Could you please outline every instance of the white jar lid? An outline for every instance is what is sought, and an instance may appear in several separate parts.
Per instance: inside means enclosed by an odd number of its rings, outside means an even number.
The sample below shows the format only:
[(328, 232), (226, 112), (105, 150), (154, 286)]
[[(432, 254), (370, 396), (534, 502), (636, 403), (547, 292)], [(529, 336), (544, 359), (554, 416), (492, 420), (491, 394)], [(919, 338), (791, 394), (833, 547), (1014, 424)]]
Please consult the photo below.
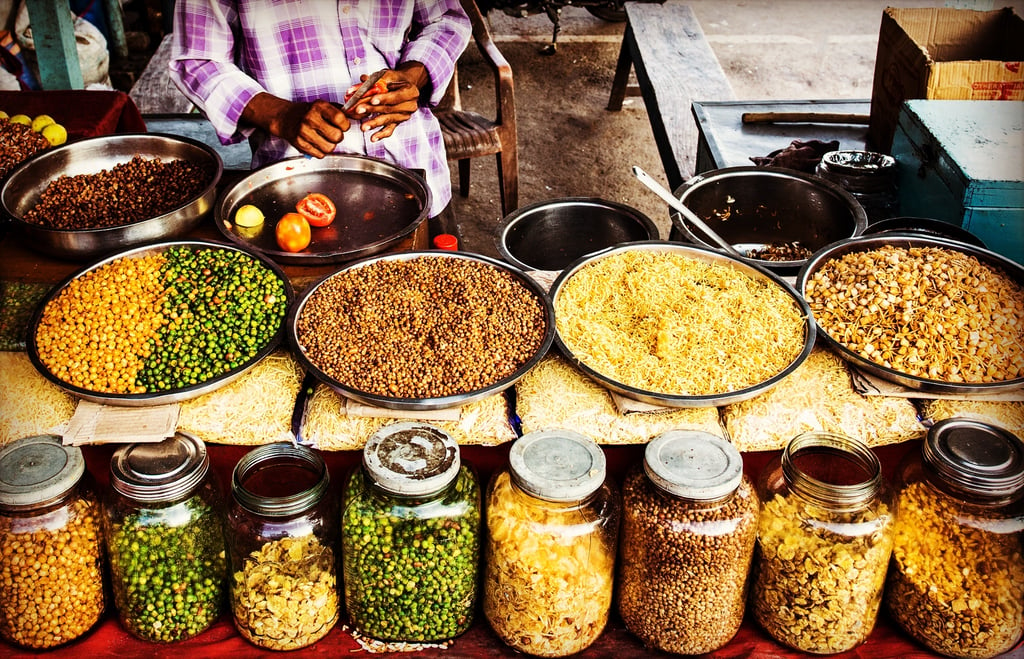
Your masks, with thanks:
[(363, 465), (374, 482), (385, 491), (402, 496), (424, 496), (439, 492), (457, 477), (461, 464), (459, 448), (457, 442), (443, 430), (428, 424), (417, 422), (399, 422), (381, 428), (368, 439), (363, 452)]
[(605, 480), (606, 468), (606, 459), (602, 450), (592, 439), (571, 430), (543, 430), (526, 434), (514, 442), (510, 450), (510, 474), (520, 488), (532, 495), (550, 501), (565, 502), (582, 500), (597, 490)]
[(670, 430), (659, 435), (648, 444), (645, 450), (644, 463), (645, 473), (655, 485), (671, 494), (689, 499), (707, 501), (720, 499), (734, 493), (741, 483), (743, 475), (742, 457), (733, 444), (723, 438), (707, 432), (687, 430)]
[(85, 471), (85, 461), (79, 447), (63, 446), (60, 437), (53, 435), (39, 435), (15, 440), (0, 449), (0, 506), (14, 510), (38, 505), (61, 496), (75, 486)]

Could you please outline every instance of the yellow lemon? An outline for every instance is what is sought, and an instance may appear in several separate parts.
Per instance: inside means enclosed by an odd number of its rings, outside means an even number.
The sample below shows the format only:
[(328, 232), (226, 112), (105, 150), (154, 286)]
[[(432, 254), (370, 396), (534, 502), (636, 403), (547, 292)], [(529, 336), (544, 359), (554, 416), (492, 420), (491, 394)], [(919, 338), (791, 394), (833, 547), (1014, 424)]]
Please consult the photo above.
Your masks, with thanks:
[(242, 227), (253, 227), (258, 226), (264, 222), (264, 213), (257, 207), (250, 204), (245, 204), (236, 211), (235, 218), (235, 224)]
[(54, 123), (44, 127), (41, 132), (42, 136), (47, 139), (52, 146), (57, 146), (66, 142), (67, 138), (67, 130), (60, 124)]
[(56, 123), (54, 119), (49, 115), (45, 114), (37, 115), (32, 121), (31, 124), (32, 129), (37, 132), (41, 132), (46, 126)]
[(17, 114), (9, 117), (9, 121), (13, 123), (17, 123), (26, 125), (30, 126), (32, 122), (31, 118), (24, 114)]

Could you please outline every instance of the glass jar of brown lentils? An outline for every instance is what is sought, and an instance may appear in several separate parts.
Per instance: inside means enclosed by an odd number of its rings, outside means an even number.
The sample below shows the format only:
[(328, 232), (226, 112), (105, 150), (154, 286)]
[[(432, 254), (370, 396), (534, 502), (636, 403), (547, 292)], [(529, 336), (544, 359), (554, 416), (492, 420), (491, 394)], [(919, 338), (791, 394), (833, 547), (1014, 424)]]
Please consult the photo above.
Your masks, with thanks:
[(623, 531), (620, 556), (619, 611), (628, 629), (648, 646), (679, 654), (701, 654), (723, 647), (737, 632), (744, 616), (748, 575), (757, 532), (758, 500), (752, 484), (743, 472), (741, 455), (730, 442), (707, 432), (675, 430), (661, 434), (646, 446), (643, 463), (630, 468), (623, 485)]
[(103, 580), (103, 554), (100, 504), (79, 448), (62, 446), (60, 436), (43, 435), (16, 440), (0, 449), (0, 638), (24, 647), (39, 650), (63, 645), (85, 634), (100, 620), (105, 608)]

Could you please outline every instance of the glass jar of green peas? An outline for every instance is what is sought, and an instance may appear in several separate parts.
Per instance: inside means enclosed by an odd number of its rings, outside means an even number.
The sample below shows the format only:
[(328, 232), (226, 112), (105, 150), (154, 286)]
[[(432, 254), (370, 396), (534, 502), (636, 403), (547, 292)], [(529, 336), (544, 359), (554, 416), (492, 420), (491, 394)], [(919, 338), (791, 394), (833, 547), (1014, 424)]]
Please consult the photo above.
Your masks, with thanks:
[(122, 625), (134, 635), (147, 641), (168, 643), (196, 636), (214, 623), (222, 611), (225, 600), (226, 558), (223, 523), (224, 505), (223, 495), (211, 471), (206, 448), (201, 440), (184, 432), (161, 442), (131, 444), (118, 449), (112, 457), (110, 469), (110, 495), (104, 504), (104, 527), (115, 603)]
[(361, 466), (352, 472), (345, 486), (342, 516), (342, 556), (345, 602), (352, 626), (360, 633), (381, 640), (411, 642), (443, 641), (457, 636), (470, 627), (476, 602), (480, 539), (481, 499), (476, 475), (468, 466), (461, 464), (459, 446), (448, 434), (432, 425), (402, 421), (380, 429), (366, 442)]

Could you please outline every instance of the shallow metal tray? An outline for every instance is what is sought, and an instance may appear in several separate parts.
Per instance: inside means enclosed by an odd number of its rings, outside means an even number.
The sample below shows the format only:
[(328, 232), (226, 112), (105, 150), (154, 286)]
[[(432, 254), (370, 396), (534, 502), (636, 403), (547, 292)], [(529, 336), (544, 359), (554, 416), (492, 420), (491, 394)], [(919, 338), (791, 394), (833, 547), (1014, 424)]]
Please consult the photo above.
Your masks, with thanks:
[[(26, 245), (39, 251), (68, 260), (85, 261), (132, 246), (181, 236), (196, 226), (213, 207), (216, 197), (216, 188), (223, 174), (223, 163), (216, 151), (201, 142), (180, 136), (156, 133), (109, 135), (83, 139), (41, 152), (23, 162), (11, 172), (0, 188), (0, 201), (3, 211)], [(136, 155), (164, 160), (184, 160), (203, 166), (211, 175), (211, 180), (199, 195), (177, 208), (155, 217), (120, 226), (90, 229), (55, 229), (24, 221), (23, 216), (34, 206), (51, 182), (63, 175), (70, 176), (95, 174), (131, 160)]]
[[(367, 258), (353, 263), (326, 277), (306, 291), (292, 308), (287, 323), (289, 341), (295, 355), (308, 372), (343, 395), (362, 403), (393, 410), (438, 410), (461, 406), (501, 392), (513, 385), (545, 356), (552, 343), (555, 331), (553, 311), (550, 300), (541, 286), (518, 268), (483, 255), (451, 251), (408, 251)], [(463, 259), (486, 264), (510, 273), (532, 293), (544, 307), (546, 327), (544, 336), (535, 354), (510, 376), (483, 388), (449, 396), (419, 399), (384, 396), (359, 390), (328, 375), (309, 360), (298, 338), (298, 321), (308, 300), (318, 288), (333, 277), (353, 269), (388, 260), (411, 260), (422, 257), (457, 259)]]
[[(223, 192), (215, 208), (216, 225), (223, 235), (234, 243), (267, 255), (279, 263), (298, 265), (343, 263), (382, 252), (411, 235), (428, 216), (432, 196), (424, 180), (418, 173), (378, 159), (354, 154), (330, 154), (321, 159), (300, 156), (273, 163), (254, 171)], [(275, 237), (276, 222), (286, 213), (295, 211), (296, 203), (310, 192), (320, 192), (329, 197), (337, 207), (337, 218), (327, 227), (311, 227), (312, 239), (310, 245), (299, 253), (280, 250)], [(252, 204), (263, 212), (266, 221), (257, 227), (248, 228), (235, 226), (233, 219), (236, 211), (245, 204)]]
[(197, 241), (170, 241), (135, 248), (111, 255), (76, 272), (57, 285), (38, 304), (30, 322), (27, 350), (31, 362), (44, 377), (54, 384), (80, 398), (97, 403), (130, 407), (143, 407), (181, 402), (211, 392), (232, 382), (242, 375), (274, 350), (284, 338), (286, 329), (284, 320), (274, 336), (246, 363), (231, 371), (192, 386), (145, 394), (114, 394), (93, 391), (72, 385), (54, 376), (42, 362), (36, 347), (35, 338), (45, 305), (63, 292), (71, 282), (109, 263), (122, 258), (138, 258), (151, 254), (159, 254), (172, 247), (185, 246), (195, 249), (216, 249), (246, 253), (259, 261), (262, 265), (270, 270), (283, 282), (288, 308), (294, 300), (294, 290), (281, 268), (265, 257), (242, 248), (211, 241)]
[[(983, 263), (1001, 269), (1016, 282), (1024, 287), (1024, 266), (998, 254), (976, 246), (936, 236), (929, 236), (919, 233), (884, 232), (876, 235), (867, 235), (835, 242), (822, 248), (809, 259), (797, 275), (796, 286), (801, 295), (805, 294), (807, 281), (827, 262), (849, 253), (868, 251), (889, 245), (905, 248), (916, 247), (937, 247), (956, 251), (973, 256)], [(953, 383), (910, 375), (871, 361), (844, 346), (819, 327), (819, 334), (828, 346), (848, 362), (882, 379), (919, 391), (943, 394), (974, 394), (1016, 391), (1024, 387), (1024, 377), (1002, 382), (969, 384), (965, 383)]]
[(562, 288), (576, 272), (593, 263), (613, 255), (629, 251), (644, 251), (681, 254), (693, 259), (715, 264), (728, 265), (755, 278), (771, 282), (786, 292), (804, 319), (803, 348), (797, 357), (781, 372), (761, 383), (732, 392), (706, 395), (675, 395), (635, 388), (617, 381), (593, 369), (568, 348), (556, 331), (555, 343), (562, 353), (583, 372), (605, 387), (633, 399), (657, 405), (679, 408), (721, 406), (746, 400), (767, 391), (799, 367), (812, 351), (815, 338), (815, 327), (809, 308), (803, 298), (784, 280), (778, 275), (761, 266), (733, 257), (713, 248), (662, 241), (641, 241), (622, 244), (582, 258), (563, 270), (550, 289), (553, 307), (557, 307), (558, 296)]

